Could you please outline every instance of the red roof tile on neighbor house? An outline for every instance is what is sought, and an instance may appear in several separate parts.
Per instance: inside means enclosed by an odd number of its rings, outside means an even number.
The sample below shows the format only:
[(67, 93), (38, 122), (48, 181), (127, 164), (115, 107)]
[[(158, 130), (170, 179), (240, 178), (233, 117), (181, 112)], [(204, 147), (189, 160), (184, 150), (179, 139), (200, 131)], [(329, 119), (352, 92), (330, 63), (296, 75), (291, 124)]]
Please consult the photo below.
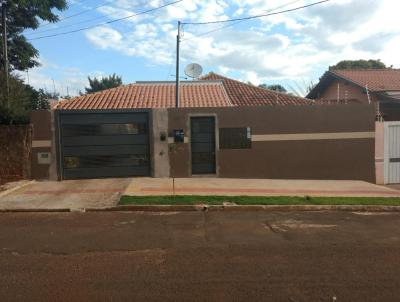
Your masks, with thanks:
[[(140, 82), (127, 85), (77, 97), (67, 100), (60, 101), (55, 109), (75, 110), (80, 109), (119, 109), (154, 108), (170, 108), (175, 107), (175, 82)], [(181, 96), (180, 107), (227, 107), (232, 105), (221, 82), (222, 81), (206, 81), (204, 82), (194, 81), (192, 82), (181, 82), (180, 89)]]
[(366, 70), (335, 70), (329, 71), (339, 77), (340, 77), (348, 80), (360, 86), (365, 87), (367, 84), (369, 90), (374, 92), (385, 91), (400, 91), (400, 69), (368, 69)]
[(210, 72), (206, 75), (202, 76), (199, 80), (221, 80), (223, 83), (226, 91), (233, 105), (240, 106), (274, 105), (307, 105), (312, 104), (311, 100), (305, 98), (293, 96), (285, 93), (281, 93), (267, 89), (254, 86)]

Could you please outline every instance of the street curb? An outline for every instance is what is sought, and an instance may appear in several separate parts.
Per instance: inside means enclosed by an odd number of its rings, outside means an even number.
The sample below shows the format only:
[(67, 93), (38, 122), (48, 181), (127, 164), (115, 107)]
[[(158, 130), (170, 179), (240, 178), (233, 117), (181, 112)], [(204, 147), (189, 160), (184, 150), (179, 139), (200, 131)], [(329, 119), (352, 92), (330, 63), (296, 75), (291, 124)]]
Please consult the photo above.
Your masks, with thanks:
[(0, 213), (48, 213), (67, 212), (72, 212), (71, 209), (67, 208), (62, 208), (58, 209), (0, 209)]
[(29, 185), (35, 182), (35, 180), (30, 180), (32, 181), (29, 181), (13, 188), (6, 190), (0, 193), (0, 198), (5, 196), (24, 187)]
[(124, 205), (106, 208), (92, 208), (76, 209), (72, 208), (48, 209), (0, 209), (0, 213), (54, 213), (77, 212), (81, 213), (90, 212), (170, 212), (183, 212), (196, 211), (198, 212), (217, 211), (244, 212), (249, 211), (282, 212), (309, 211), (333, 211), (356, 212), (400, 212), (400, 206), (388, 206), (366, 205)]
[(117, 211), (138, 211), (161, 212), (200, 211), (343, 211), (376, 212), (400, 212), (400, 206), (388, 206), (366, 205), (123, 205), (121, 206), (117, 206), (110, 208), (86, 209), (86, 212)]

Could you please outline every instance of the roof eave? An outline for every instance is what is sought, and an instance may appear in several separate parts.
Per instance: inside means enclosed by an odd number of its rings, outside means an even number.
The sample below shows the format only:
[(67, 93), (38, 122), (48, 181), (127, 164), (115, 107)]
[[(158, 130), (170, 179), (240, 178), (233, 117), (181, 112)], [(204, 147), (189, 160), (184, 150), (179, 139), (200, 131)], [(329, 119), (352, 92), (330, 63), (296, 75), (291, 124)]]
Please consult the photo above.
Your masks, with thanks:
[(320, 93), (325, 87), (329, 85), (333, 75), (334, 78), (334, 74), (330, 71), (326, 71), (322, 76), (317, 84), (311, 90), (305, 97), (305, 98), (313, 100), (317, 99)]

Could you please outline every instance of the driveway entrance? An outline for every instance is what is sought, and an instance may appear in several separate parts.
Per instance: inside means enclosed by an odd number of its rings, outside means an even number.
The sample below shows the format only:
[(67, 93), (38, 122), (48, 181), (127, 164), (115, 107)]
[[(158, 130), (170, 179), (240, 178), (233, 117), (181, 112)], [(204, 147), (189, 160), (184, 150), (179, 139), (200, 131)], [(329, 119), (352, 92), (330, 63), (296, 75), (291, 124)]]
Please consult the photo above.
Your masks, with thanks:
[(79, 180), (69, 180), (60, 182), (50, 181), (46, 181), (34, 182), (0, 198), (0, 209), (56, 209), (101, 208), (110, 207), (116, 205), (120, 196), (132, 179), (128, 178), (122, 178), (120, 179), (101, 179)]

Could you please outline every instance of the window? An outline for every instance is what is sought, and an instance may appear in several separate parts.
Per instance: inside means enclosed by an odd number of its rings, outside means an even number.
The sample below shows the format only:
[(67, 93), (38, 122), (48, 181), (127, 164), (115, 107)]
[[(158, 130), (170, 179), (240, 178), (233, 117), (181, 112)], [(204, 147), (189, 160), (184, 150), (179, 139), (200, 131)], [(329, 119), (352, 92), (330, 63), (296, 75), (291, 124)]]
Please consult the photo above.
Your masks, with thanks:
[(250, 126), (245, 128), (219, 128), (219, 141), (220, 149), (247, 149), (251, 148), (251, 130)]

